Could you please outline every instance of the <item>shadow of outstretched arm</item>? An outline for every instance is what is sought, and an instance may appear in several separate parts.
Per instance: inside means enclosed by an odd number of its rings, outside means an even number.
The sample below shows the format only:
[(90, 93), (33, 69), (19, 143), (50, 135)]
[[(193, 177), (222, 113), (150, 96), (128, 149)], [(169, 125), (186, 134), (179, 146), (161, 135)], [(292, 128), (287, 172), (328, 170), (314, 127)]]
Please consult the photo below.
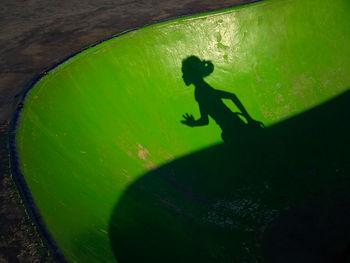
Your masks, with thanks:
[(230, 99), (237, 107), (240, 111), (240, 113), (236, 113), (244, 117), (247, 121), (249, 125), (257, 126), (258, 127), (263, 128), (265, 127), (263, 123), (259, 121), (254, 120), (249, 114), (241, 102), (235, 94), (229, 92), (218, 90), (216, 90), (217, 95), (221, 98), (224, 99)]

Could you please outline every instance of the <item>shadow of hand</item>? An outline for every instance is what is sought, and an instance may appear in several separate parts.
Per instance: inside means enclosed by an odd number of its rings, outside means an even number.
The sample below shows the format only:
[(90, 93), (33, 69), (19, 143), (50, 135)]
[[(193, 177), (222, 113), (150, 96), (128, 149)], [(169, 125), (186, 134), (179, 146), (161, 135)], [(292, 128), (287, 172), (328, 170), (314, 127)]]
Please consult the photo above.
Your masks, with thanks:
[(195, 120), (192, 114), (189, 114), (187, 113), (183, 115), (184, 120), (181, 120), (181, 124), (182, 123), (186, 125), (191, 127), (195, 126)]

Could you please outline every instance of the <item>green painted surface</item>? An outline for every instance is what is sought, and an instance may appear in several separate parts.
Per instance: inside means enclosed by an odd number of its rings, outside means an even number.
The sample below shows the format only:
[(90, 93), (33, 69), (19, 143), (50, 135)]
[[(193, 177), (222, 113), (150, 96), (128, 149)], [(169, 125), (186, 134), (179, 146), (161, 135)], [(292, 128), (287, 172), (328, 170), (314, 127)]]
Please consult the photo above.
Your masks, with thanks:
[[(350, 85), (350, 2), (346, 0), (292, 0), (288, 1), (269, 1), (212, 14), (178, 20), (148, 27), (105, 42), (82, 53), (50, 72), (31, 91), (25, 105), (17, 138), (22, 170), (49, 230), (70, 262), (115, 262), (115, 257), (121, 262), (185, 262), (191, 260), (198, 262), (257, 262), (263, 261), (262, 242), (265, 229), (287, 208), (305, 201), (311, 188), (322, 190), (335, 183), (332, 176), (323, 176), (319, 184), (309, 178), (303, 186), (287, 173), (299, 173), (307, 177), (310, 170), (315, 169), (324, 175), (330, 168), (328, 156), (316, 156), (311, 163), (300, 165), (300, 159), (307, 159), (306, 152), (317, 145), (325, 145), (314, 150), (328, 153), (334, 158), (332, 166), (346, 167), (347, 152), (339, 147), (346, 144), (344, 121), (337, 121), (346, 108), (339, 109), (337, 105), (344, 105)], [(234, 93), (253, 118), (264, 123), (268, 139), (264, 144), (257, 146), (257, 142), (239, 146), (236, 155), (222, 144), (220, 128), (212, 119), (206, 127), (191, 128), (180, 123), (183, 114), (187, 112), (199, 117), (198, 103), (194, 100), (194, 86), (186, 86), (182, 78), (182, 60), (192, 55), (212, 62), (214, 70), (205, 80), (212, 88)], [(257, 161), (267, 163), (257, 152), (274, 160), (262, 166)], [(235, 112), (239, 110), (231, 101), (223, 100)], [(173, 175), (163, 181), (159, 177), (164, 172)], [(334, 128), (326, 131), (326, 141), (321, 127)], [(285, 136), (287, 142), (272, 139)], [(264, 193), (263, 189), (273, 189), (271, 194)], [(287, 196), (287, 201), (279, 200), (278, 196)], [(339, 126), (343, 131), (337, 134)]]

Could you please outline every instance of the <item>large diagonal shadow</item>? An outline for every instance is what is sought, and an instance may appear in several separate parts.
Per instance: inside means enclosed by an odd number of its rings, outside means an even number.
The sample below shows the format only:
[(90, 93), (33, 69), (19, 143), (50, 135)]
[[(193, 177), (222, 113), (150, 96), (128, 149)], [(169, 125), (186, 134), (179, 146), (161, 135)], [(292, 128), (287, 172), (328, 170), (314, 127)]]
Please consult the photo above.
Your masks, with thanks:
[[(229, 94), (224, 95), (234, 100), (246, 121), (244, 122), (233, 113), (221, 107), (219, 98), (213, 99), (214, 94), (223, 94), (219, 91), (204, 87), (203, 95), (196, 92), (196, 98), (201, 110), (201, 117), (196, 120), (192, 115), (186, 114), (183, 123), (193, 127), (207, 125), (208, 115), (223, 129), (223, 143), (180, 158), (144, 175), (130, 186), (117, 204), (111, 217), (109, 233), (112, 247), (118, 262), (313, 262), (346, 262), (350, 241), (350, 204), (349, 191), (350, 181), (349, 118), (350, 92), (344, 93), (322, 105), (268, 128), (263, 129), (261, 123), (252, 119), (238, 100)], [(204, 84), (193, 83), (193, 74), (189, 81), (184, 71), (184, 79), (197, 87)]]

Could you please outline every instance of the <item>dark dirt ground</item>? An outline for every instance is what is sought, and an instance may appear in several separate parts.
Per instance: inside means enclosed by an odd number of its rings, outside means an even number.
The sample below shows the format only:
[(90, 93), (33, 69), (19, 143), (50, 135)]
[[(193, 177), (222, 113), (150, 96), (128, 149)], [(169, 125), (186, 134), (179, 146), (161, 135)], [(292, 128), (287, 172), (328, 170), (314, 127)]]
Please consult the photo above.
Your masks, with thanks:
[(49, 252), (45, 245), (40, 239), (33, 223), (28, 216), (22, 204), (19, 194), (12, 178), (9, 166), (9, 154), (7, 148), (9, 122), (19, 102), (20, 94), (34, 77), (52, 66), (85, 47), (110, 37), (119, 32), (176, 17), (215, 10), (251, 2), (255, 0), (223, 0), (219, 1), (201, 0), (171, 0), (167, 1), (155, 0), (88, 0), (84, 1), (78, 0), (45, 1), (41, 0), (2, 0), (0, 6), (0, 263), (9, 262), (53, 262)]

